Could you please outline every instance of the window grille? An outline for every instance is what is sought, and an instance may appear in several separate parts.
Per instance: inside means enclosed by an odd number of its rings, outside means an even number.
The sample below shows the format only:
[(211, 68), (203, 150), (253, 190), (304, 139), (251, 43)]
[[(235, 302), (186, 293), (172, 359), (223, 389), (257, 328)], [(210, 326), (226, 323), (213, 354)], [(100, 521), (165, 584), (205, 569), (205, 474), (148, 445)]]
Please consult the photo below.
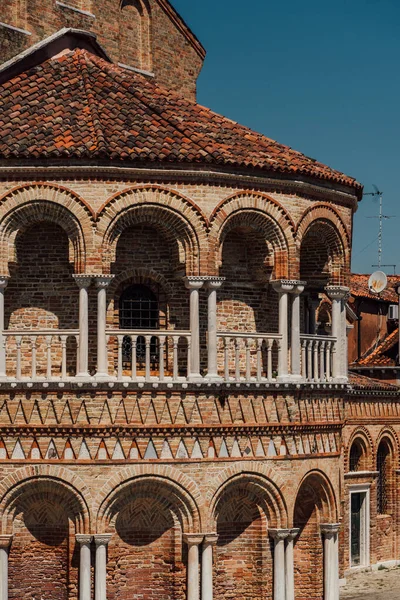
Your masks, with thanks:
[(377, 457), (377, 469), (378, 473), (377, 484), (377, 510), (378, 514), (386, 514), (388, 510), (389, 480), (390, 451), (386, 443), (382, 442), (378, 448)]
[[(119, 318), (120, 328), (126, 330), (146, 330), (144, 329), (154, 330), (159, 329), (159, 302), (155, 293), (148, 287), (144, 285), (132, 285), (126, 289), (120, 297), (119, 308)], [(129, 336), (125, 336), (122, 347), (123, 359), (123, 368), (128, 370), (131, 366), (132, 356), (132, 342)], [(137, 364), (139, 368), (144, 368), (145, 364), (145, 338), (141, 336), (137, 339), (136, 356)], [(158, 344), (157, 337), (152, 337), (150, 347), (150, 359), (152, 368), (157, 368), (159, 359)]]
[(352, 445), (350, 452), (349, 466), (349, 470), (353, 472), (359, 471), (361, 467), (361, 461), (363, 452), (361, 446), (358, 442), (354, 442)]

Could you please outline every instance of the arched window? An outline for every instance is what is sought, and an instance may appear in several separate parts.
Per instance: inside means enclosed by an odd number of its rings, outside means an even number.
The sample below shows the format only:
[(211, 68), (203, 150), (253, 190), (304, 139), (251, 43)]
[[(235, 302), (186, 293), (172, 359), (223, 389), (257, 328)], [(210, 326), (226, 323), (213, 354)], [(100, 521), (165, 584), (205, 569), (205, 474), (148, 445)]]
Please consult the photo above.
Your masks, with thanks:
[(120, 5), (121, 10), (119, 39), (120, 45), (120, 55), (119, 59), (121, 63), (142, 69), (151, 70), (150, 33), (150, 8), (147, 0), (121, 0)]
[(378, 473), (377, 484), (377, 514), (386, 514), (388, 511), (390, 496), (390, 480), (391, 472), (390, 474), (391, 460), (391, 451), (387, 442), (384, 439), (379, 445), (377, 453), (377, 469)]
[[(119, 319), (120, 329), (125, 330), (134, 330), (138, 331), (147, 330), (155, 330), (159, 329), (159, 300), (157, 295), (146, 285), (138, 284), (130, 286), (124, 290), (120, 297), (119, 304)], [(132, 361), (132, 339), (126, 335), (123, 342), (123, 358), (124, 368), (129, 368)], [(137, 337), (136, 354), (136, 360), (139, 367), (145, 364), (146, 345), (144, 336)], [(153, 366), (158, 362), (158, 348), (157, 339), (152, 337), (150, 347), (150, 359)]]
[(349, 463), (349, 471), (353, 472), (362, 470), (362, 466), (363, 450), (360, 442), (357, 440), (353, 442), (350, 450)]

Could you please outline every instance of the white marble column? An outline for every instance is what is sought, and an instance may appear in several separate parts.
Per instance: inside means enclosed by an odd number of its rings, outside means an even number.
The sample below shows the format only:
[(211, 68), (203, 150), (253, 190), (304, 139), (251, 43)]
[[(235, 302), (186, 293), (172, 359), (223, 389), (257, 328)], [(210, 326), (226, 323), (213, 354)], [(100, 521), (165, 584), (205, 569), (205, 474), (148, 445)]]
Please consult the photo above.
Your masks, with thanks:
[(208, 351), (208, 365), (207, 378), (213, 381), (219, 380), (217, 361), (217, 347), (218, 343), (217, 336), (217, 291), (222, 285), (226, 278), (218, 277), (211, 278), (205, 283), (208, 290), (208, 343), (207, 347)]
[(79, 578), (79, 600), (90, 600), (91, 596), (91, 543), (93, 536), (85, 534), (76, 534), (76, 540), (80, 547), (80, 555)]
[(88, 289), (91, 283), (92, 279), (90, 275), (74, 275), (75, 282), (79, 288), (79, 344), (78, 367), (77, 377), (89, 377), (88, 366), (88, 344), (89, 326), (88, 322), (89, 318), (88, 309)]
[(0, 535), (0, 600), (8, 600), (8, 562), (9, 548), (11, 544), (13, 537), (12, 535)]
[(107, 600), (106, 586), (107, 566), (107, 547), (111, 538), (111, 534), (96, 534), (94, 537), (96, 547), (95, 568), (95, 600)]
[(5, 326), (4, 302), (4, 298), (5, 288), (7, 287), (9, 278), (6, 276), (0, 276), (0, 378), (6, 379), (6, 339), (3, 334)]
[(213, 548), (216, 544), (218, 540), (218, 536), (215, 532), (210, 534), (205, 534), (202, 549), (202, 557), (201, 580), (201, 600), (213, 600)]
[(300, 331), (300, 295), (304, 290), (306, 282), (299, 281), (294, 283), (294, 286), (291, 292), (292, 303), (291, 308), (291, 377), (292, 381), (302, 381), (301, 370), (301, 354)]
[(286, 591), (286, 600), (295, 600), (294, 573), (294, 540), (298, 535), (300, 530), (296, 528), (292, 528), (289, 532), (288, 536), (286, 540), (285, 557), (285, 569)]
[(340, 526), (339, 524), (320, 524), (320, 530), (323, 537), (324, 555), (324, 600), (339, 600), (339, 568), (338, 545), (338, 534)]
[(184, 534), (184, 540), (188, 547), (188, 556), (187, 579), (187, 600), (199, 600), (200, 594), (199, 569), (199, 545), (202, 543), (204, 536), (200, 534)]
[(108, 367), (107, 344), (106, 328), (107, 306), (107, 288), (114, 277), (114, 275), (104, 275), (100, 276), (92, 276), (95, 280), (98, 293), (97, 298), (97, 368), (96, 377), (100, 378), (108, 378)]
[(269, 534), (274, 540), (274, 573), (273, 596), (273, 600), (286, 600), (286, 575), (285, 552), (285, 541), (288, 537), (290, 533), (290, 529), (274, 529), (269, 530)]
[(190, 356), (190, 380), (194, 381), (198, 381), (202, 379), (200, 372), (200, 337), (199, 314), (199, 290), (204, 286), (204, 277), (187, 277), (184, 279), (186, 287), (190, 290), (190, 315), (191, 347)]
[(279, 295), (279, 333), (281, 337), (278, 354), (278, 381), (285, 382), (290, 380), (288, 373), (288, 293), (293, 291), (294, 287), (297, 282), (286, 280), (278, 280), (271, 282), (274, 289)]
[(339, 382), (346, 383), (348, 379), (347, 368), (348, 363), (347, 346), (346, 313), (346, 304), (349, 294), (349, 288), (341, 286), (326, 286), (326, 292), (332, 303), (332, 336), (336, 338), (336, 342), (334, 346), (332, 365), (332, 376), (334, 381)]

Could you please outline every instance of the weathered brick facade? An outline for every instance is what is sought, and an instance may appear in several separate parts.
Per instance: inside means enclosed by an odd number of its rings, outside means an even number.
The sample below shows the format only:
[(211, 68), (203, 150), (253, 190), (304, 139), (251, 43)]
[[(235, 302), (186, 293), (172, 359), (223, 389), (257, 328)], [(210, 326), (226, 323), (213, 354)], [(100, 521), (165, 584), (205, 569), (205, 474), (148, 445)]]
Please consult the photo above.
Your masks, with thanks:
[(0, 15), (0, 51), (3, 62), (15, 56), (22, 51), (65, 27), (94, 32), (104, 48), (114, 62), (148, 72), (150, 78), (155, 78), (160, 84), (193, 100), (196, 94), (196, 81), (201, 69), (205, 55), (204, 48), (172, 7), (167, 0), (104, 0), (100, 3), (87, 0), (67, 0), (63, 2), (55, 0), (6, 0), (2, 3)]
[[(392, 560), (396, 552), (396, 467), (398, 460), (396, 390), (346, 374), (345, 303), (350, 264), (352, 216), (362, 189), (354, 180), (235, 124), (106, 61), (91, 38), (69, 32), (38, 53), (1, 71), (4, 136), (0, 143), (0, 423), (0, 561), (9, 568), (8, 599), (81, 600), (99, 599), (190, 600), (221, 600), (336, 600), (338, 595), (337, 534), (340, 525), (340, 575), (356, 560), (349, 553), (349, 484), (370, 482), (371, 562)], [(33, 42), (65, 25), (100, 31), (99, 39), (115, 61), (153, 70), (159, 82), (192, 98), (201, 62), (193, 38), (163, 1), (122, 3), (122, 12), (151, 16), (147, 38), (145, 25), (119, 30), (121, 14), (105, 0), (101, 7), (80, 1), (36, 7), (34, 2), (5, 5), (0, 21), (31, 31)], [(327, 285), (332, 309), (330, 335), (318, 336), (315, 306)], [(365, 452), (349, 473), (351, 443), (358, 436)]]

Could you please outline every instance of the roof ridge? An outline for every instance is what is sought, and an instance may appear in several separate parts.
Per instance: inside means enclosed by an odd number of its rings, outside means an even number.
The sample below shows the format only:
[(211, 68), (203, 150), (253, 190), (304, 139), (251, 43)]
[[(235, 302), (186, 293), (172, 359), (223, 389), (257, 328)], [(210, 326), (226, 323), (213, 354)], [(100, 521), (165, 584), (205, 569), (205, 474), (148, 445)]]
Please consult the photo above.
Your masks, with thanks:
[(89, 84), (90, 76), (88, 66), (87, 53), (79, 49), (76, 51), (79, 63), (81, 67), (83, 84), (88, 103), (88, 105), (92, 119), (94, 133), (97, 139), (97, 146), (99, 154), (102, 152), (107, 153), (107, 144), (101, 123), (100, 117), (97, 109), (95, 96)]
[[(127, 72), (121, 67), (111, 64), (110, 65), (104, 61), (104, 70), (106, 70), (115, 81), (118, 77), (118, 83), (123, 86), (126, 91), (137, 101), (139, 101), (146, 105), (149, 110), (156, 114), (164, 121), (171, 125), (183, 137), (187, 137), (187, 134), (180, 128), (178, 123), (169, 118), (164, 115), (156, 103), (150, 103), (144, 94), (140, 92), (139, 88), (132, 89), (132, 87), (128, 81), (129, 78), (133, 80), (140, 79), (145, 84), (146, 88), (155, 88), (167, 92), (164, 96), (168, 101), (168, 94), (173, 93), (159, 85), (149, 82), (146, 77), (138, 73)], [(191, 102), (177, 93), (176, 96), (183, 101), (193, 106), (198, 106), (195, 102)], [(191, 138), (191, 142), (202, 152), (206, 150), (196, 141)], [(99, 58), (91, 54), (90, 59), (95, 63), (99, 60), (103, 63), (102, 59), (98, 59)], [(97, 68), (101, 65), (96, 64)]]

